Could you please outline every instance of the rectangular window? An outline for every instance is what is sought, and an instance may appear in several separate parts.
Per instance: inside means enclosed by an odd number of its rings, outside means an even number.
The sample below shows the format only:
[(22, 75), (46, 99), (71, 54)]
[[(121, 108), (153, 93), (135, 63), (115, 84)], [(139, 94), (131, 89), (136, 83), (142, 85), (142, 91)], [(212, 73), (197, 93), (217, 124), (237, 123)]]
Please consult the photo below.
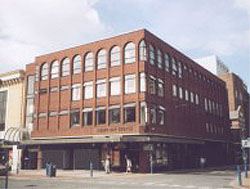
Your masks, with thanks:
[(120, 95), (121, 88), (120, 83), (120, 77), (113, 77), (115, 78), (110, 78), (109, 82), (110, 80), (110, 95), (112, 96), (116, 95)]
[(72, 86), (71, 97), (72, 101), (79, 101), (81, 96), (80, 94), (81, 92), (81, 85), (79, 84), (73, 84)]
[(26, 110), (26, 116), (33, 116), (34, 110), (34, 98), (29, 98), (27, 99)]
[(136, 86), (135, 75), (125, 75), (125, 94), (135, 93), (136, 91)]
[(182, 99), (183, 99), (183, 91), (182, 87), (179, 87), (179, 98)]
[(185, 100), (188, 101), (189, 101), (189, 94), (188, 90), (185, 90)]
[(211, 100), (208, 100), (208, 104), (209, 112), (212, 113), (212, 105)]
[(174, 85), (172, 87), (172, 92), (173, 96), (175, 96), (176, 98), (177, 94), (177, 87), (178, 86)]
[(190, 99), (191, 103), (194, 103), (194, 93), (192, 92), (190, 92)]
[(100, 107), (96, 108), (96, 124), (99, 125), (107, 123), (106, 122), (106, 108), (104, 107)]
[(96, 84), (97, 86), (96, 85), (97, 89), (96, 87), (97, 91), (97, 98), (104, 97), (106, 96), (106, 80), (104, 79), (102, 80), (97, 80)]
[(120, 106), (118, 105), (113, 105), (115, 106), (110, 106), (109, 109), (109, 123), (111, 124), (115, 124), (120, 123)]
[(150, 119), (152, 124), (156, 124), (157, 122), (156, 108), (157, 107), (153, 106), (150, 108)]
[(168, 54), (166, 52), (165, 57), (165, 71), (168, 72), (169, 72), (170, 68), (170, 58)]
[(93, 117), (93, 109), (91, 108), (84, 108), (82, 113), (83, 123), (82, 121), (83, 125), (84, 126), (88, 126), (92, 125)]
[(164, 97), (164, 84), (163, 80), (159, 79), (158, 80), (158, 96), (163, 97)]
[(0, 91), (0, 131), (4, 131), (5, 129), (5, 120), (6, 112), (7, 96), (7, 91)]
[(182, 78), (182, 63), (180, 62), (178, 62), (178, 74), (179, 78)]
[(85, 82), (84, 85), (84, 99), (89, 99), (93, 98), (93, 82), (92, 81), (90, 82)]
[(150, 75), (149, 78), (149, 82), (148, 80), (149, 87), (148, 85), (149, 89), (149, 93), (152, 94), (156, 94), (156, 78), (155, 77)]
[(199, 102), (199, 97), (197, 93), (195, 96), (195, 102), (198, 106)]
[(146, 90), (146, 77), (145, 73), (140, 73), (140, 92), (145, 92)]
[(172, 75), (177, 75), (178, 73), (178, 69), (177, 60), (176, 62), (175, 58), (172, 57)]
[(205, 111), (208, 111), (208, 105), (207, 98), (204, 98), (204, 101)]
[(28, 76), (28, 81), (27, 86), (28, 84), (27, 89), (27, 95), (34, 95), (35, 89), (35, 76), (31, 75), (32, 76)]
[(79, 126), (80, 124), (80, 113), (79, 109), (75, 109), (77, 110), (72, 110), (71, 113), (71, 118), (70, 116), (71, 120), (71, 126)]
[(147, 123), (147, 107), (145, 102), (141, 102), (140, 105), (140, 123), (145, 124), (143, 123)]
[(159, 106), (158, 110), (159, 122), (160, 125), (164, 125), (165, 123), (165, 108), (163, 106)]
[(131, 103), (133, 104), (125, 104), (124, 107), (124, 119), (125, 123), (134, 122), (136, 121), (136, 107), (135, 103)]

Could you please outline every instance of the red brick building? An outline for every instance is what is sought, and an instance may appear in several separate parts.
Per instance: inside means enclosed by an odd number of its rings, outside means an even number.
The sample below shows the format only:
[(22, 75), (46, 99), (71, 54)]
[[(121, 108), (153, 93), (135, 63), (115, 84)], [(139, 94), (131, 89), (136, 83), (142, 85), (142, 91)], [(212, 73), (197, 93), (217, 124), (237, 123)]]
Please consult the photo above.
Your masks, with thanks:
[(228, 110), (227, 91), (224, 82), (197, 64), (189, 58), (146, 30), (140, 30), (107, 39), (36, 57), (35, 62), (26, 66), (27, 83), (26, 118), (26, 127), (32, 129), (30, 140), (23, 141), (28, 145), (23, 156), (29, 162), (25, 165), (31, 168), (39, 168), (44, 167), (46, 162), (50, 161), (56, 164), (58, 168), (69, 169), (88, 168), (91, 160), (94, 164), (94, 168), (101, 169), (101, 162), (108, 153), (111, 157), (113, 169), (123, 170), (125, 165), (124, 155), (132, 159), (134, 171), (145, 172), (149, 170), (150, 156), (152, 156), (154, 168), (158, 170), (163, 169), (188, 168), (198, 166), (200, 157), (206, 157), (208, 166), (222, 165), (227, 163), (229, 131), (230, 128)]

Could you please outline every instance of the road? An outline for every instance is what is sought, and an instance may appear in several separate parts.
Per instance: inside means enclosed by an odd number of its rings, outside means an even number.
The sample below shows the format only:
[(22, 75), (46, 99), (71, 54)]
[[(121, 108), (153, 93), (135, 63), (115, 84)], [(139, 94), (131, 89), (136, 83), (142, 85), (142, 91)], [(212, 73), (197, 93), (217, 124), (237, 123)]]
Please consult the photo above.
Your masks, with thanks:
[[(148, 174), (132, 174), (115, 176), (111, 174), (110, 176), (98, 178), (86, 178), (82, 179), (76, 178), (49, 178), (45, 177), (39, 178), (18, 178), (12, 177), (9, 181), (9, 189), (75, 189), (106, 189), (104, 188), (113, 189), (138, 189), (142, 188), (149, 189), (157, 189), (155, 188), (164, 189), (198, 189), (210, 189), (233, 188), (232, 184), (232, 180), (235, 179), (235, 171), (227, 170), (220, 171), (196, 172), (183, 173), (179, 173), (155, 174), (152, 175)], [(3, 187), (4, 181), (0, 179), (1, 187)]]

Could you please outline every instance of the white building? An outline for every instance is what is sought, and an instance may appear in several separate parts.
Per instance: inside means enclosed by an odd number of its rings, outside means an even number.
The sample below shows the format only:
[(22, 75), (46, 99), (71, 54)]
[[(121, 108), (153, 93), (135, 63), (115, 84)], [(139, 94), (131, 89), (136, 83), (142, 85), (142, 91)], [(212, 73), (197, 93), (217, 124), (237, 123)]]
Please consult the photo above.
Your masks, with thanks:
[(215, 55), (210, 55), (212, 56), (203, 57), (195, 59), (193, 60), (198, 63), (206, 69), (213, 73), (213, 74), (218, 75), (228, 73), (229, 71), (228, 67)]
[(20, 165), (21, 155), (21, 151), (17, 149), (17, 145), (12, 145), (13, 143), (17, 144), (20, 140), (23, 126), (23, 111), (24, 97), (25, 87), (24, 83), (25, 73), (22, 69), (10, 72), (4, 73), (0, 73), (0, 157), (2, 161), (3, 159), (5, 149), (9, 149), (9, 163), (12, 164), (12, 171), (16, 172)]

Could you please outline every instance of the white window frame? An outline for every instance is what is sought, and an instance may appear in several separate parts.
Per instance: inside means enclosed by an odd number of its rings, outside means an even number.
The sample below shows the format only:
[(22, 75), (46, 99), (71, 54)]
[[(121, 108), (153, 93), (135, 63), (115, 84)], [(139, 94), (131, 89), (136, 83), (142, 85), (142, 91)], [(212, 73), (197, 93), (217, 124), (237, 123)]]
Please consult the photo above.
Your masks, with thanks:
[(137, 92), (136, 91), (136, 76), (133, 74), (129, 75), (125, 75), (124, 77), (124, 81), (125, 85), (124, 84), (125, 88), (124, 86), (125, 89), (124, 90), (125, 94), (129, 94)]

